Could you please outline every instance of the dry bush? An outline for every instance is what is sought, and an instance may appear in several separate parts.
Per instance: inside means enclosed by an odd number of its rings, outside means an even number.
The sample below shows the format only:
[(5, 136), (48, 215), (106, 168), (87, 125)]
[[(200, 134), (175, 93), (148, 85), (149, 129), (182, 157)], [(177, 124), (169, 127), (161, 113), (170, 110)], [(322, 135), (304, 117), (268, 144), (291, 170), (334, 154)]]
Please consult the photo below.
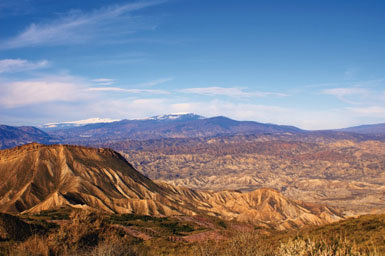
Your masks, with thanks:
[(251, 232), (252, 233), (241, 233), (233, 235), (226, 240), (218, 241), (208, 241), (197, 245), (194, 252), (194, 255), (205, 256), (257, 256), (261, 255), (292, 256), (379, 256), (380, 254), (376, 248), (366, 248), (358, 247), (355, 243), (343, 236), (339, 236), (323, 238), (303, 238), (299, 237), (290, 239), (275, 246), (266, 238), (261, 239), (258, 235)]
[(23, 241), (33, 234), (33, 230), (37, 228), (42, 228), (32, 225), (31, 225), (23, 221), (19, 218), (18, 217), (3, 213), (0, 213), (0, 241), (4, 240)]
[(320, 239), (302, 238), (292, 239), (284, 243), (281, 243), (280, 247), (277, 250), (276, 255), (289, 256), (295, 255), (302, 256), (375, 256), (380, 255), (375, 248), (358, 248), (355, 243), (341, 236), (336, 236), (336, 237)]
[(138, 251), (134, 248), (131, 247), (129, 241), (123, 237), (120, 236), (110, 231), (103, 234), (104, 237), (102, 241), (91, 251), (89, 255), (96, 256), (129, 256), (144, 255), (142, 254), (138, 254)]
[(60, 225), (58, 229), (44, 236), (33, 235), (25, 241), (17, 243), (14, 247), (11, 248), (10, 255), (16, 255), (80, 255), (84, 252), (88, 252), (98, 245), (100, 238), (99, 239), (100, 234), (103, 234), (103, 225), (102, 218), (93, 213), (82, 211), (73, 211), (70, 216), (71, 221)]
[(101, 217), (94, 213), (83, 211), (73, 211), (70, 215), (71, 222), (68, 224), (61, 225), (58, 231), (49, 235), (48, 239), (50, 245), (51, 253), (55, 255), (72, 255), (81, 251), (88, 250), (92, 248), (98, 244), (100, 231), (103, 226), (103, 221)]
[(121, 233), (116, 229), (105, 226), (101, 217), (95, 213), (80, 211), (75, 211), (70, 214), (70, 222), (61, 223), (57, 229), (44, 236), (35, 235), (23, 242), (16, 243), (7, 254), (14, 256), (36, 255), (43, 256), (53, 256), (57, 255), (70, 256), (126, 256), (147, 255), (147, 248), (139, 246), (132, 245), (132, 237)]
[(17, 256), (25, 256), (29, 255), (44, 256), (49, 256), (50, 252), (46, 237), (38, 236), (39, 235), (34, 235), (29, 238), (25, 241), (18, 244), (17, 245), (16, 247), (11, 249), (10, 255)]
[(216, 241), (209, 241), (198, 244), (195, 250), (194, 254), (202, 256), (215, 256), (219, 255), (228, 256), (252, 256), (265, 255), (265, 250), (261, 248), (260, 244), (258, 242), (258, 235), (253, 232), (245, 232), (241, 233), (237, 233), (230, 238), (226, 240)]

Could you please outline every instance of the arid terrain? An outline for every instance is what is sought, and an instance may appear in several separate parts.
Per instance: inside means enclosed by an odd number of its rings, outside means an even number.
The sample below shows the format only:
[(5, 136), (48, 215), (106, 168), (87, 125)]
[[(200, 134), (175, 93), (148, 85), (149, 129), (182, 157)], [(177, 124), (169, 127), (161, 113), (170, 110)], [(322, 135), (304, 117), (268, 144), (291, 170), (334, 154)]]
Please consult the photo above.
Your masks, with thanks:
[(325, 204), (341, 209), (346, 216), (367, 213), (380, 212), (384, 210), (385, 180), (384, 124), (353, 127), (339, 130), (317, 131), (308, 131), (289, 126), (249, 122), (242, 122), (223, 117), (206, 118), (192, 114), (181, 115), (164, 115), (141, 120), (125, 120), (108, 123), (101, 123), (65, 128), (46, 128), (45, 132), (33, 127), (17, 127), (3, 126), (3, 134), (0, 134), (1, 147), (9, 147), (35, 141), (49, 143), (65, 143), (117, 150), (140, 172), (151, 179), (193, 189), (218, 191), (224, 190), (252, 191), (259, 188), (272, 188), (291, 198), (306, 202)]
[(0, 151), (0, 211), (10, 213), (34, 213), (46, 210), (52, 210), (62, 207), (101, 211), (109, 213), (125, 213), (156, 216), (165, 216), (184, 215), (193, 216), (199, 214), (218, 217), (227, 220), (234, 220), (252, 223), (259, 226), (281, 230), (300, 227), (311, 224), (325, 224), (341, 219), (338, 212), (321, 205), (308, 204), (292, 200), (271, 189), (259, 189), (249, 192), (227, 191), (201, 191), (170, 185), (160, 182), (155, 183), (135, 170), (120, 154), (108, 149), (98, 149), (75, 146), (29, 144), (12, 149)]
[(155, 182), (138, 172), (118, 153), (110, 149), (63, 145), (43, 145), (35, 143), (0, 151), (0, 248), (0, 254), (11, 255), (200, 255), (341, 255), (381, 255), (385, 250), (383, 237), (384, 215), (372, 215), (345, 219), (338, 210), (324, 205), (290, 199), (273, 189), (262, 188), (247, 192), (227, 190), (210, 191), (198, 190), (172, 185), (159, 181)]
[[(0, 254), (13, 255), (241, 255), (381, 255), (385, 252), (383, 236), (385, 203), (385, 143), (382, 133), (376, 133), (382, 126), (376, 126), (375, 133), (354, 133), (343, 131), (305, 131), (286, 126), (234, 121), (221, 118), (208, 120), (196, 117), (192, 120), (151, 120), (142, 132), (137, 124), (145, 121), (111, 123), (52, 130), (47, 133), (33, 127), (3, 127), (2, 147), (9, 148), (0, 150), (0, 247)], [(199, 133), (200, 125), (204, 125), (204, 135)], [(27, 143), (33, 140), (50, 144)], [(107, 137), (109, 128), (117, 128)], [(72, 144), (54, 144), (59, 142)]]
[(231, 189), (247, 191), (263, 187), (273, 188), (281, 192), (288, 197), (310, 202), (323, 203), (343, 209), (347, 215), (373, 212), (385, 210), (385, 159), (385, 142), (376, 140), (351, 140), (312, 138), (302, 138), (287, 136), (250, 136), (229, 136), (217, 138), (195, 139), (168, 139), (148, 141), (132, 141), (108, 144), (108, 146), (120, 151), (134, 167), (150, 178), (164, 181), (174, 185), (181, 185), (196, 189), (209, 189), (216, 190)]

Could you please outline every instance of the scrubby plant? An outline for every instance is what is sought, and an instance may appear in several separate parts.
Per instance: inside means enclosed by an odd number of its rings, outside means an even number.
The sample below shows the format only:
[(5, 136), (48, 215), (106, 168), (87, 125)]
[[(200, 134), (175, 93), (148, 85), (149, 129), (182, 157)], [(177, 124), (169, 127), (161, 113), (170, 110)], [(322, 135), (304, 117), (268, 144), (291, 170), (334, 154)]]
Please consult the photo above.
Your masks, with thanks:
[(29, 255), (48, 256), (50, 255), (50, 249), (48, 244), (47, 237), (36, 235), (32, 235), (34, 236), (29, 237), (26, 241), (19, 243), (13, 248), (12, 247), (8, 255), (17, 256), (25, 256)]
[(298, 237), (287, 239), (276, 246), (275, 247), (272, 243), (271, 246), (266, 245), (273, 241), (265, 237), (264, 238), (252, 232), (247, 232), (245, 233), (239, 233), (227, 239), (219, 241), (209, 241), (204, 243), (198, 244), (195, 250), (195, 255), (204, 256), (215, 256), (219, 255), (228, 256), (257, 256), (261, 255), (270, 256), (339, 256), (379, 256), (378, 250), (375, 247), (371, 248), (365, 248), (359, 247), (353, 242), (342, 236), (329, 237), (321, 239), (308, 237), (309, 238)]
[(215, 256), (219, 255), (228, 256), (254, 256), (265, 255), (263, 250), (258, 242), (258, 235), (253, 232), (241, 232), (235, 234), (228, 239), (219, 240), (215, 241), (208, 241), (203, 243), (197, 244), (197, 247), (195, 249), (195, 255), (206, 256)]
[(282, 243), (276, 251), (276, 255), (289, 256), (295, 255), (302, 256), (375, 256), (380, 256), (374, 248), (358, 248), (356, 244), (345, 237), (337, 236), (336, 237), (320, 239), (302, 238), (297, 238), (291, 239), (286, 242)]

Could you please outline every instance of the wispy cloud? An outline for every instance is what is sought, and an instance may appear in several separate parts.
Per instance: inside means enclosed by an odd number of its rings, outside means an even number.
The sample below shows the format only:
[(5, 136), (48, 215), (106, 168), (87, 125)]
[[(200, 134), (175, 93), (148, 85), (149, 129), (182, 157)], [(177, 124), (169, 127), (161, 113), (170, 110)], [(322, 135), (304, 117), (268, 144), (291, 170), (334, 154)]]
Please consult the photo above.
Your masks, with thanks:
[[(90, 87), (90, 84), (84, 79), (67, 75), (52, 75), (50, 76), (43, 76), (38, 78), (12, 81), (4, 81), (0, 82), (0, 109), (18, 108), (23, 106), (36, 105), (47, 103), (59, 105), (64, 102), (72, 102), (80, 103), (84, 105), (88, 105), (95, 101), (99, 102), (106, 99), (114, 100), (117, 95), (106, 95), (105, 92), (115, 92), (131, 94), (154, 95), (165, 95), (173, 93), (166, 90), (144, 89), (128, 89), (124, 88), (107, 86), (101, 87)], [(114, 82), (114, 79), (103, 78), (94, 79), (94, 82), (101, 84), (110, 84)], [(156, 82), (148, 82), (153, 84)]]
[(355, 118), (360, 120), (363, 118), (366, 120), (370, 120), (381, 119), (385, 118), (385, 92), (383, 88), (383, 80), (373, 80), (366, 83), (359, 83), (360, 86), (353, 87), (337, 88), (328, 89), (322, 90), (323, 94), (331, 95), (335, 97), (339, 100), (348, 104), (343, 109), (346, 115), (354, 116)]
[(143, 89), (128, 89), (117, 87), (92, 87), (87, 89), (88, 91), (101, 92), (122, 92), (136, 94), (142, 93), (153, 94), (170, 94), (170, 92), (165, 90), (161, 90)]
[(348, 107), (345, 109), (349, 110), (355, 114), (361, 116), (366, 117), (385, 118), (385, 106), (367, 106), (365, 107)]
[(155, 25), (148, 25), (134, 18), (130, 13), (152, 6), (166, 2), (158, 0), (159, 1), (145, 1), (120, 5), (111, 6), (95, 10), (90, 12), (72, 11), (50, 22), (44, 23), (34, 23), (29, 25), (23, 32), (16, 36), (0, 43), (0, 48), (14, 48), (45, 45), (64, 45), (74, 43), (80, 43), (102, 35), (104, 38), (110, 38), (114, 36), (133, 33), (138, 30), (143, 29), (152, 29)]
[(219, 96), (240, 97), (255, 97), (276, 96), (285, 96), (287, 95), (282, 93), (268, 92), (250, 92), (243, 90), (245, 89), (234, 87), (199, 87), (197, 88), (191, 88), (179, 90), (179, 92), (193, 94), (198, 94), (212, 96)]
[(47, 60), (43, 60), (35, 62), (27, 61), (29, 60), (19, 59), (2, 59), (4, 60), (0, 60), (0, 73), (10, 73), (21, 72), (30, 70), (34, 70), (43, 68), (48, 66), (49, 62)]
[(173, 80), (173, 78), (162, 78), (160, 79), (159, 79), (147, 82), (137, 84), (136, 86), (143, 87), (150, 87), (165, 83), (169, 81)]
[(330, 87), (339, 88), (365, 88), (376, 87), (382, 84), (385, 80), (385, 79), (381, 78), (379, 79), (367, 80), (357, 81), (351, 82), (353, 81), (345, 82), (331, 82), (315, 84), (304, 85), (303, 87), (306, 88), (318, 88), (327, 87), (332, 88)]
[(98, 85), (111, 85), (115, 83), (115, 80), (114, 79), (104, 78), (99, 78), (97, 79), (93, 79), (92, 82), (96, 83)]
[[(148, 89), (144, 89), (140, 88), (140, 89), (133, 88), (111, 87), (92, 87), (87, 90), (89, 91), (110, 92), (122, 92), (138, 94), (140, 93), (157, 94), (170, 94), (173, 92), (164, 90)], [(172, 78), (162, 78), (160, 79), (154, 80), (137, 84), (131, 85), (125, 87), (150, 87), (154, 86), (173, 80)], [(91, 80), (94, 82), (98, 85), (111, 85), (115, 83), (115, 79), (102, 78)]]
[(322, 91), (325, 95), (326, 94), (332, 95), (338, 97), (342, 97), (350, 95), (365, 94), (369, 93), (367, 89), (359, 88), (333, 88), (331, 89), (326, 89)]
[(350, 80), (350, 79), (354, 79), (357, 75), (359, 71), (359, 69), (351, 67), (347, 68), (344, 72), (344, 78)]
[(1, 0), (0, 3), (0, 16), (25, 15), (34, 11), (36, 7), (33, 5), (32, 1), (16, 0)]
[(353, 87), (349, 87), (351, 88), (335, 88), (322, 90), (321, 93), (328, 95), (334, 96), (341, 101), (351, 104), (360, 104), (363, 102), (363, 98), (367, 97), (371, 94), (370, 90), (363, 88)]
[[(176, 94), (180, 93), (187, 94), (196, 94), (212, 96), (217, 96), (240, 97), (254, 97), (277, 96), (285, 96), (287, 95), (282, 93), (264, 92), (247, 92), (242, 89), (238, 88), (212, 87), (192, 88), (183, 89), (179, 90), (166, 90), (146, 89), (114, 87), (92, 87), (88, 89), (88, 91), (111, 92), (121, 92), (132, 93), (139, 94), (137, 93), (158, 94)], [(134, 85), (134, 86), (139, 87), (148, 87), (153, 86), (172, 80), (170, 77), (165, 79), (160, 79), (148, 82), (146, 82)]]

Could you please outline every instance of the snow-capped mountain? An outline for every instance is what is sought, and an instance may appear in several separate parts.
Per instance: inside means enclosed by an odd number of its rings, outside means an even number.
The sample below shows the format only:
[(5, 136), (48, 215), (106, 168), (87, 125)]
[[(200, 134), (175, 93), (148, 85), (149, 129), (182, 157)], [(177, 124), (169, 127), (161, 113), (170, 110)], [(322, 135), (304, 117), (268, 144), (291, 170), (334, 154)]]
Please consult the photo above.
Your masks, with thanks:
[(49, 123), (42, 125), (41, 129), (42, 128), (48, 129), (51, 128), (67, 128), (81, 126), (89, 124), (104, 123), (109, 123), (119, 121), (121, 121), (117, 119), (103, 118), (90, 118), (88, 119), (80, 120), (76, 121), (72, 121), (57, 123)]
[[(91, 118), (87, 119), (75, 121), (71, 121), (54, 123), (48, 123), (40, 126), (40, 128), (47, 129), (60, 129), (67, 128), (78, 127), (90, 124), (111, 123), (115, 122), (120, 121), (122, 121), (118, 119), (102, 118)], [(193, 120), (204, 119), (204, 117), (193, 113), (173, 113), (171, 114), (167, 114), (138, 119), (132, 119), (135, 121), (142, 121), (147, 120), (160, 121), (175, 120), (182, 121)]]

